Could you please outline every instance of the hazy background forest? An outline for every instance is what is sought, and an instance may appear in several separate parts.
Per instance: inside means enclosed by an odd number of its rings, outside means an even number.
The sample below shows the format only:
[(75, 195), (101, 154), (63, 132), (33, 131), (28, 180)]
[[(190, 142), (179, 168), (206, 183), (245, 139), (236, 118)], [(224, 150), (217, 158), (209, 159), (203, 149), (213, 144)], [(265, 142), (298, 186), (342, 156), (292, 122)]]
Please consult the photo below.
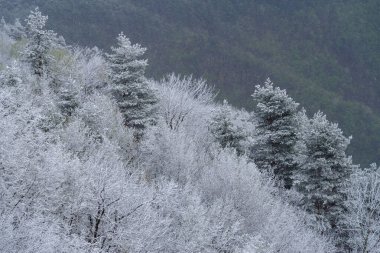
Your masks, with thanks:
[(317, 1), (299, 0), (295, 1), (285, 0), (280, 1), (270, 0), (176, 0), (106, 0), (0, 0), (0, 15), (9, 21), (26, 17), (30, 10), (37, 6), (50, 17), (48, 27), (63, 35), (68, 43), (89, 46), (98, 46), (107, 51), (117, 35), (122, 30), (134, 43), (138, 42), (149, 49), (146, 54), (149, 61), (148, 76), (159, 77), (166, 73), (173, 72), (203, 77), (219, 91), (219, 98), (227, 98), (235, 106), (243, 106), (249, 110), (254, 106), (250, 97), (256, 84), (261, 83), (269, 76), (279, 87), (287, 89), (288, 93), (304, 106), (310, 114), (320, 109), (326, 113), (331, 121), (338, 122), (346, 134), (354, 136), (348, 152), (353, 155), (354, 162), (367, 165), (369, 161), (380, 162), (380, 87), (379, 83), (380, 55), (380, 1), (374, 0), (361, 1), (353, 0)]

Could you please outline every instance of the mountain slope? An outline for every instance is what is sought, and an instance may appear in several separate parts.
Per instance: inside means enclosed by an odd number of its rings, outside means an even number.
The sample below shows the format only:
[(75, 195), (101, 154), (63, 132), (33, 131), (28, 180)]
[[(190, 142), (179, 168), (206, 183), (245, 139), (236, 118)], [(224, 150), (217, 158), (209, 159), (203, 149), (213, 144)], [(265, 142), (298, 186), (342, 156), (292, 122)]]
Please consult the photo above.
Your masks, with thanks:
[(327, 113), (330, 120), (338, 122), (347, 135), (354, 135), (350, 151), (354, 156), (354, 162), (380, 161), (380, 102), (377, 98), (380, 93), (379, 76), (378, 70), (380, 66), (380, 49), (379, 16), (380, 4), (377, 0), (359, 1), (264, 1), (201, 0), (187, 1), (120, 0), (102, 1), (71, 0), (63, 1), (22, 0), (0, 1), (0, 16), (10, 19), (17, 17), (25, 17), (28, 11), (38, 5), (46, 13), (51, 17), (50, 26), (70, 42), (91, 46), (98, 45), (107, 50), (114, 42), (112, 39), (122, 30), (134, 41), (148, 47), (148, 55), (150, 62), (149, 74), (156, 77), (172, 71), (204, 77), (220, 91), (219, 98), (227, 97), (234, 105), (253, 109), (253, 103), (250, 95), (255, 84), (260, 83), (268, 76), (279, 86), (288, 90), (289, 94), (311, 113), (321, 110)]

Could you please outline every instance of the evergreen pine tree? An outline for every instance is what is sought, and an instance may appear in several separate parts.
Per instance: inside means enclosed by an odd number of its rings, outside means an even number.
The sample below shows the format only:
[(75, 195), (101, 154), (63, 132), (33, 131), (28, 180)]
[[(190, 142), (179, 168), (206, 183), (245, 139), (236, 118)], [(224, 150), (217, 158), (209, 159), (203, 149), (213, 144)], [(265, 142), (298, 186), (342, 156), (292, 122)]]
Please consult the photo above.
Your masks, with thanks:
[(223, 148), (230, 147), (236, 149), (238, 155), (244, 153), (244, 148), (242, 147), (240, 142), (245, 138), (244, 134), (242, 130), (237, 126), (233, 124), (232, 119), (232, 111), (225, 99), (223, 105), (212, 119), (210, 126), (211, 133), (213, 134), (216, 140), (221, 146)]
[(252, 150), (252, 157), (260, 169), (272, 172), (277, 179), (288, 189), (292, 187), (292, 172), (297, 167), (296, 156), (296, 152), (295, 148), (298, 140), (297, 134), (298, 130), (297, 113), (298, 103), (294, 102), (286, 93), (286, 91), (274, 86), (270, 79), (267, 79), (263, 86), (257, 86), (253, 95), (252, 95), (257, 104), (255, 112), (257, 116), (258, 125), (257, 126), (257, 143)]
[(345, 151), (350, 142), (350, 138), (346, 138), (337, 124), (330, 123), (322, 113), (318, 111), (311, 120), (307, 128), (304, 128), (304, 142), (306, 150), (306, 157), (304, 162), (294, 176), (296, 188), (302, 195), (301, 206), (308, 212), (316, 216), (316, 228), (323, 233), (333, 232), (337, 225), (340, 217), (344, 211), (344, 200), (343, 185), (348, 178), (352, 170), (356, 166), (352, 165), (351, 158), (346, 156)]
[(126, 125), (138, 129), (142, 129), (146, 127), (146, 125), (153, 121), (152, 114), (153, 105), (156, 103), (156, 99), (144, 75), (148, 60), (140, 59), (144, 54), (147, 48), (143, 48), (138, 44), (131, 44), (130, 40), (122, 33), (120, 33), (117, 39), (118, 43), (118, 47), (111, 47), (112, 53), (107, 55), (110, 68), (111, 90), (111, 94), (115, 99), (121, 112), (124, 116)]
[(45, 30), (45, 27), (48, 17), (42, 15), (42, 14), (37, 7), (34, 11), (32, 11), (26, 20), (27, 24), (27, 30), (28, 40), (24, 54), (26, 61), (30, 63), (33, 71), (37, 76), (41, 77), (47, 73), (49, 63), (53, 60), (50, 54), (50, 50), (58, 43), (57, 34), (50, 30)]

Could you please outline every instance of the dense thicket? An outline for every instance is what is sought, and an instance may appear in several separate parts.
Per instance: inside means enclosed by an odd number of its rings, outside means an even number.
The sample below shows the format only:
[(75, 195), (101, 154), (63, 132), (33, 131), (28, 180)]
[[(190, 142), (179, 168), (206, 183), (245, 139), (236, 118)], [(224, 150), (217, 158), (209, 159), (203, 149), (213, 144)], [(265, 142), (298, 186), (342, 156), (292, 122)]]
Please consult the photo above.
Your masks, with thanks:
[(228, 99), (232, 105), (253, 109), (249, 96), (252, 86), (263, 82), (268, 76), (283, 89), (306, 108), (311, 115), (320, 110), (328, 114), (330, 119), (338, 123), (346, 133), (355, 137), (347, 152), (354, 155), (355, 162), (365, 165), (370, 161), (380, 162), (380, 138), (378, 134), (380, 130), (379, 77), (380, 62), (379, 51), (380, 2), (376, 0), (352, 0), (320, 1), (298, 0), (274, 1), (252, 0), (248, 1), (218, 0), (173, 1), (169, 0), (113, 0), (109, 1), (97, 0), (50, 0), (0, 0), (0, 15), (13, 22), (13, 18), (26, 17), (29, 10), (38, 6), (51, 17), (50, 28), (65, 36), (68, 41), (75, 44), (98, 46), (108, 51), (110, 46), (115, 44), (115, 38), (120, 31), (125, 31), (134, 43), (138, 42), (149, 48), (146, 55), (151, 64), (147, 69), (148, 74), (157, 78), (173, 71), (184, 74), (191, 74), (205, 78), (220, 90), (219, 97)]
[[(285, 252), (331, 252), (342, 250), (377, 252), (379, 227), (372, 225), (380, 208), (376, 196), (379, 187), (377, 167), (361, 171), (351, 163), (345, 152), (349, 142), (337, 125), (329, 122), (320, 112), (310, 119), (287, 94), (269, 81), (252, 92), (257, 103), (255, 113), (238, 110), (225, 103), (221, 106), (214, 102), (215, 95), (203, 79), (171, 74), (158, 81), (147, 79), (143, 73), (147, 62), (140, 58), (145, 50), (139, 44), (133, 45), (122, 32), (118, 38), (119, 44), (110, 55), (96, 49), (67, 46), (54, 32), (44, 29), (47, 19), (37, 8), (28, 15), (26, 31), (19, 22), (13, 25), (2, 22), (0, 29), (0, 64), (5, 67), (0, 71), (0, 199), (0, 224), (4, 232), (0, 239), (0, 251), (9, 252), (240, 252), (264, 253)], [(314, 223), (323, 219), (323, 225), (333, 229), (321, 229)], [(291, 181), (286, 190), (281, 186), (285, 177)]]

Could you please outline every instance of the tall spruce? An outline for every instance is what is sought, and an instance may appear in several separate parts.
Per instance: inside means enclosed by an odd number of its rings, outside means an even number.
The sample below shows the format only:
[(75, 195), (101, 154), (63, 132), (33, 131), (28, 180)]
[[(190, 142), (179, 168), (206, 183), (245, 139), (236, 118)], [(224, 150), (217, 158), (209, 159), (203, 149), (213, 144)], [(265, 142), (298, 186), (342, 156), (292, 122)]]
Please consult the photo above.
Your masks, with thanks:
[(51, 62), (53, 58), (50, 53), (51, 49), (58, 44), (58, 40), (59, 41), (55, 32), (45, 28), (48, 17), (42, 15), (42, 14), (37, 7), (34, 11), (32, 11), (26, 20), (27, 26), (26, 25), (28, 38), (26, 47), (24, 52), (25, 60), (30, 63), (33, 71), (37, 76), (41, 77), (48, 72), (48, 67)]
[(117, 47), (111, 47), (112, 53), (107, 55), (108, 62), (110, 67), (111, 93), (117, 103), (120, 110), (124, 117), (126, 125), (138, 129), (144, 129), (147, 125), (153, 121), (152, 114), (152, 110), (156, 101), (155, 95), (149, 86), (147, 80), (144, 75), (147, 64), (147, 59), (141, 59), (147, 49), (137, 44), (131, 44), (130, 40), (121, 32), (117, 38)]
[(292, 98), (287, 95), (286, 91), (274, 86), (269, 77), (263, 86), (257, 85), (253, 97), (257, 104), (255, 111), (258, 123), (257, 128), (257, 144), (252, 149), (252, 157), (260, 169), (272, 172), (277, 179), (284, 187), (288, 189), (292, 187), (292, 174), (297, 166), (296, 157), (296, 146), (298, 138), (298, 123), (297, 119), (298, 105)]
[(345, 137), (341, 129), (335, 124), (328, 121), (323, 113), (317, 112), (310, 121), (307, 127), (303, 127), (304, 131), (305, 160), (298, 171), (294, 174), (296, 188), (302, 195), (301, 206), (308, 212), (315, 215), (315, 225), (318, 230), (324, 234), (330, 234), (336, 231), (337, 225), (341, 216), (344, 212), (344, 198), (343, 185), (349, 177), (351, 172), (356, 167), (351, 163), (351, 158), (347, 156), (345, 152), (350, 142), (350, 138)]

